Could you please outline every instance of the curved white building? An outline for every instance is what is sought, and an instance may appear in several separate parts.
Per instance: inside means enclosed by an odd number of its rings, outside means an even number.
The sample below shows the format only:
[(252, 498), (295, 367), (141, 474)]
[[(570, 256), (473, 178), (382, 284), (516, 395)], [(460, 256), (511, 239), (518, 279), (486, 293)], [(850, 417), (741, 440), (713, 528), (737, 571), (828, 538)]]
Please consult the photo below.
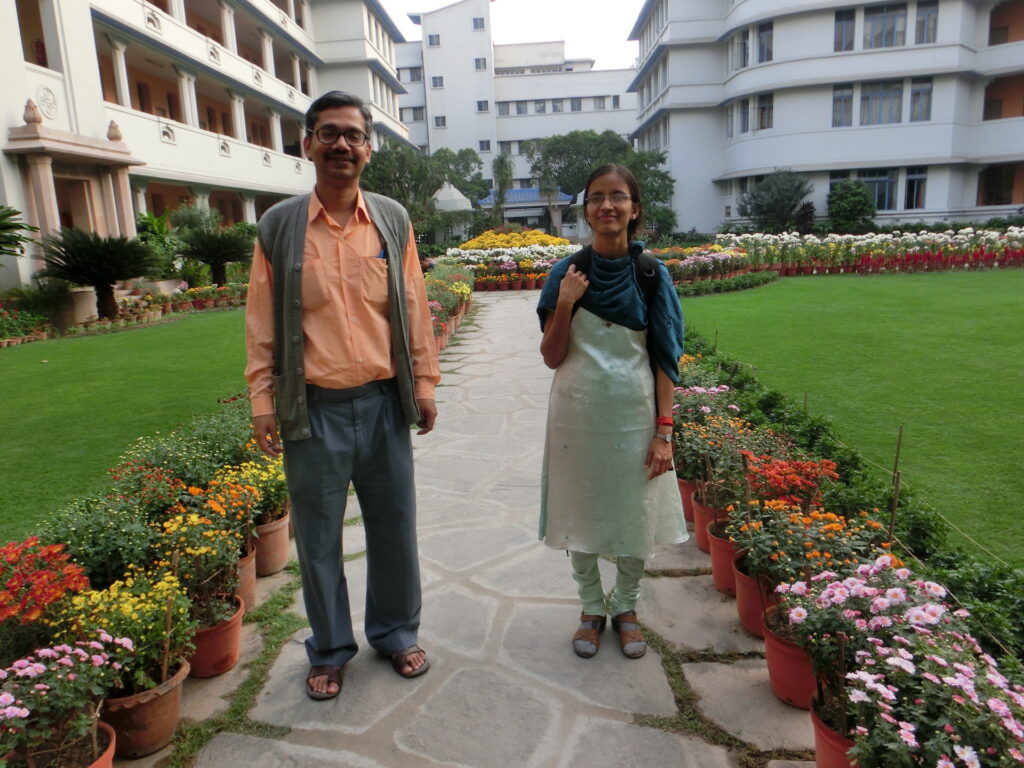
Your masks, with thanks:
[(638, 124), (632, 135), (640, 147), (664, 149), (676, 184), (674, 203), (681, 229), (714, 230), (720, 223), (738, 220), (737, 198), (753, 180), (780, 167), (804, 174), (815, 186), (811, 198), (820, 217), (826, 215), (829, 185), (847, 177), (861, 178), (874, 190), (879, 220), (981, 219), (1012, 214), (1024, 204), (1024, 1), (915, 0), (899, 3), (853, 5), (835, 2), (744, 0), (646, 0), (630, 36), (640, 43), (640, 66), (630, 88), (638, 94)]

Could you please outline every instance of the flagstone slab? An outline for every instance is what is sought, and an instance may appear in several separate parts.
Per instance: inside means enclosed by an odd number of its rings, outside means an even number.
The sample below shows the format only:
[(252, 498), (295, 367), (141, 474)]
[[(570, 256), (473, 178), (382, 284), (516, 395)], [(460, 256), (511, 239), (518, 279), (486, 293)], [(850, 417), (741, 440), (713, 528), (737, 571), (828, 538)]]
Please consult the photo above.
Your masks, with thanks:
[(575, 737), (563, 754), (558, 768), (619, 768), (637, 765), (683, 768), (733, 768), (726, 749), (708, 744), (701, 740), (625, 723), (596, 719), (587, 719), (576, 730)]
[[(462, 456), (457, 459), (426, 456), (416, 461), (415, 469), (417, 486), (422, 490), (422, 486), (438, 488), (457, 488), (463, 490), (475, 489), (497, 474), (498, 469), (493, 460), (485, 457), (474, 457)], [(464, 418), (490, 418), (480, 416)]]
[[(315, 701), (307, 697), (304, 681), (309, 669), (309, 663), (303, 642), (309, 630), (297, 631), (284, 646), (273, 666), (250, 714), (250, 718), (259, 722), (312, 731), (333, 731), (352, 734), (363, 733), (388, 714), (408, 700), (414, 698), (428, 675), (406, 680), (395, 673), (389, 661), (370, 648), (358, 624), (355, 634), (360, 651), (346, 664), (341, 694), (333, 700)], [(443, 670), (445, 663), (442, 648), (430, 648), (431, 674)]]
[(464, 655), (480, 657), (490, 637), (498, 607), (498, 601), (493, 598), (477, 594), (457, 585), (442, 585), (424, 594), (421, 623), (421, 636), (432, 640), (438, 645)]
[(335, 749), (326, 749), (287, 742), (234, 733), (218, 733), (201, 751), (194, 764), (195, 768), (225, 768), (229, 766), (249, 766), (253, 768), (305, 768), (315, 766), (327, 768), (387, 768), (380, 763), (351, 752)]
[(553, 686), (578, 699), (587, 703), (627, 713), (674, 716), (677, 710), (657, 653), (650, 649), (642, 659), (628, 659), (621, 654), (615, 633), (608, 628), (603, 635), (599, 653), (593, 658), (583, 659), (575, 655), (571, 646), (571, 639), (578, 623), (578, 606), (519, 605), (513, 611), (502, 638), (498, 659), (501, 664), (547, 685)]
[(720, 653), (758, 651), (763, 649), (763, 642), (748, 635), (741, 629), (736, 612), (734, 599), (725, 596), (714, 588), (712, 577), (708, 575), (676, 578), (645, 578), (640, 587), (645, 606), (641, 620), (671, 644), (675, 650), (699, 650), (711, 648)]
[(664, 570), (681, 570), (710, 569), (710, 556), (696, 547), (694, 537), (691, 531), (689, 540), (678, 544), (670, 544), (656, 545), (654, 556), (644, 564), (647, 571)]
[[(577, 589), (572, 573), (570, 562), (564, 551), (553, 550), (537, 542), (537, 546), (532, 547), (517, 557), (503, 561), (474, 575), (470, 581), (502, 595), (513, 598), (575, 600), (577, 596)], [(615, 577), (615, 564), (600, 558), (598, 564), (604, 582), (610, 587)], [(575, 606), (563, 612), (563, 616), (573, 617), (579, 610)]]
[[(477, 437), (481, 435), (500, 433), (503, 427), (506, 415), (502, 413), (489, 412), (491, 413), (475, 413), (446, 417), (436, 428), (444, 435), (459, 435), (467, 437)], [(451, 479), (454, 484), (458, 484), (458, 476)]]
[(684, 675), (698, 697), (697, 708), (707, 717), (722, 729), (762, 750), (782, 749), (799, 750), (814, 748), (813, 729), (809, 713), (783, 704), (771, 692), (766, 665), (762, 660), (746, 659), (727, 664), (702, 662), (683, 665)]
[(419, 540), (419, 549), (420, 557), (447, 571), (458, 572), (477, 566), (532, 542), (532, 536), (520, 526), (507, 525), (471, 528), (467, 527), (454, 528), (421, 536)]
[(538, 748), (555, 721), (555, 710), (550, 701), (509, 674), (487, 669), (471, 669), (457, 670), (437, 691), (421, 704), (416, 714), (395, 733), (395, 740), (399, 748), (441, 763), (482, 768), (504, 768), (530, 765)]
[(216, 677), (201, 679), (187, 676), (182, 689), (182, 720), (186, 722), (197, 722), (214, 717), (226, 711), (230, 703), (230, 698), (249, 675), (247, 665), (258, 657), (263, 647), (262, 637), (255, 624), (242, 624), (241, 637), (238, 663), (230, 670)]

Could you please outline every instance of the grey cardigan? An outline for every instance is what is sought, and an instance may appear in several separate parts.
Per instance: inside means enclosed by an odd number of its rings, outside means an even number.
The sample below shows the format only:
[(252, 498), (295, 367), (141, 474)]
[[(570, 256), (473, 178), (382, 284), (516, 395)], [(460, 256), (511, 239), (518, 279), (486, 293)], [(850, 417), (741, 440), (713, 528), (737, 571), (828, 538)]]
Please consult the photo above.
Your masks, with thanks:
[[(275, 205), (262, 216), (258, 224), (258, 238), (263, 252), (272, 265), (273, 289), (274, 360), (273, 381), (275, 410), (283, 439), (302, 440), (310, 436), (305, 387), (301, 289), (307, 215), (311, 193), (290, 198)], [(361, 191), (370, 216), (385, 245), (388, 268), (388, 286), (392, 355), (395, 362), (400, 399), (406, 423), (415, 424), (420, 417), (415, 397), (404, 282), (403, 261), (409, 233), (409, 219), (406, 210), (397, 202), (378, 194)]]

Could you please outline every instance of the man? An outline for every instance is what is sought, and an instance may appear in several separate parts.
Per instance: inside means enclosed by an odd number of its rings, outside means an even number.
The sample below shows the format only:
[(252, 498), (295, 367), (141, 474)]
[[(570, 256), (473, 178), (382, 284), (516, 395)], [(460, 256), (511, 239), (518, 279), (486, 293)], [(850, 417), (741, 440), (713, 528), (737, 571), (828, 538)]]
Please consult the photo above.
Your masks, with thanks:
[(371, 157), (371, 113), (358, 97), (334, 90), (316, 99), (307, 112), (303, 147), (316, 169), (315, 191), (279, 203), (262, 216), (252, 265), (246, 321), (249, 384), (255, 437), (265, 454), (284, 457), (306, 608), (312, 631), (305, 644), (311, 667), (305, 681), (308, 696), (321, 701), (340, 693), (344, 664), (356, 654), (341, 548), (341, 533), (349, 483), (353, 484), (362, 510), (367, 550), (366, 636), (371, 646), (390, 658), (395, 671), (406, 678), (426, 673), (430, 662), (416, 643), (420, 612), (420, 596), (410, 424), (417, 423), (420, 435), (431, 432), (436, 415), (434, 388), (440, 376), (424, 285), (408, 214), (397, 202), (359, 189), (360, 174)]

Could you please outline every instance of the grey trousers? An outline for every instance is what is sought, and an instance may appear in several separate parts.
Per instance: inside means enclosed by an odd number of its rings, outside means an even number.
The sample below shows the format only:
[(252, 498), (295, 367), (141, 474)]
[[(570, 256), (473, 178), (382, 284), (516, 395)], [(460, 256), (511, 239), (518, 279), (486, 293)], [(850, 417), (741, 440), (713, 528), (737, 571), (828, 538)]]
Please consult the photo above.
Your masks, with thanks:
[(421, 608), (421, 596), (415, 523), (416, 511), (410, 430), (404, 422), (396, 384), (392, 381), (370, 383), (351, 390), (330, 390), (307, 386), (311, 438), (284, 443), (284, 466), (291, 502), (305, 606), (313, 634), (304, 642), (311, 665), (343, 665), (357, 653), (342, 554), (342, 529), (350, 480), (354, 486), (362, 513), (366, 539), (367, 578), (365, 630), (369, 645), (387, 655), (416, 644)]

